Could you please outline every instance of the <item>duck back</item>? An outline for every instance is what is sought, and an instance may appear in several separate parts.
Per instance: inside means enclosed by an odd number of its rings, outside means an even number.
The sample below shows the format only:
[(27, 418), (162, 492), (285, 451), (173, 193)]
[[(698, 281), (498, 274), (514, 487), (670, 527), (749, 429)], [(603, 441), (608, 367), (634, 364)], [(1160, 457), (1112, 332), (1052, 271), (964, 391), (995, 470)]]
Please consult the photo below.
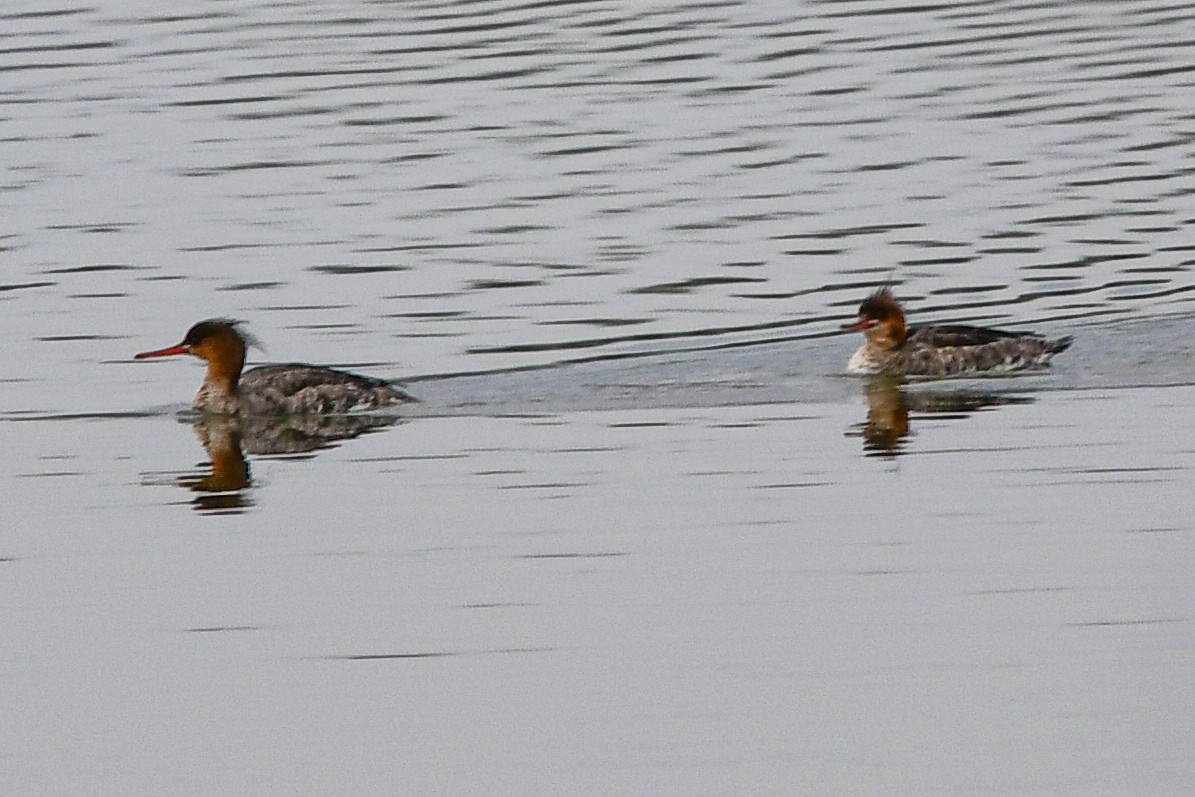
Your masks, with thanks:
[(414, 400), (384, 380), (366, 377), (334, 369), (298, 364), (258, 366), (243, 373), (238, 386), (237, 397), (244, 411), (254, 414), (333, 414), (375, 409)]
[(909, 375), (941, 376), (972, 372), (1002, 372), (1032, 369), (1045, 366), (1054, 355), (1066, 350), (1073, 343), (1070, 336), (1051, 339), (1035, 334), (956, 326), (918, 328), (912, 331), (902, 346), (892, 352), (891, 369)]

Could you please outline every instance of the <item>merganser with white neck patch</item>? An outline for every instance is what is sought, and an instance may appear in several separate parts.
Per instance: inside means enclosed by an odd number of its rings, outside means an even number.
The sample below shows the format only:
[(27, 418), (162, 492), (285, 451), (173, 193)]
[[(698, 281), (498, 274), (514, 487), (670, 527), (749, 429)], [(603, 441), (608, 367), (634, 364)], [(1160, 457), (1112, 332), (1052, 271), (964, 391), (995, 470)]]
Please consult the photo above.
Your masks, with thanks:
[(386, 381), (333, 369), (302, 364), (287, 364), (256, 367), (242, 373), (247, 346), (255, 341), (239, 328), (240, 321), (218, 318), (200, 322), (191, 327), (181, 343), (173, 347), (136, 354), (134, 360), (186, 354), (198, 357), (208, 363), (205, 379), (194, 400), (193, 408), (201, 412), (223, 415), (263, 416), (302, 415), (329, 415), (378, 409), (413, 401), (411, 397)]
[(1009, 331), (957, 325), (906, 327), (903, 309), (888, 288), (881, 288), (860, 304), (858, 321), (842, 326), (843, 331), (862, 331), (866, 340), (850, 359), (846, 370), (856, 374), (888, 373), (911, 376), (941, 376), (1026, 370), (1045, 367), (1053, 356), (1068, 349), (1073, 339), (1069, 336), (1050, 339), (1033, 332)]

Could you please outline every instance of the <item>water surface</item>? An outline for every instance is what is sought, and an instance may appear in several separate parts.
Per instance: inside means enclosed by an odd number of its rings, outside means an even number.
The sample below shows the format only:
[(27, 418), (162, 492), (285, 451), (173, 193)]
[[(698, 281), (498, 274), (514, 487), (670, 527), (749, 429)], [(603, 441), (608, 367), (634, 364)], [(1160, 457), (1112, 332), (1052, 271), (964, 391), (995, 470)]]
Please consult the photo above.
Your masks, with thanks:
[[(5, 143), (0, 324), (9, 352), (0, 385), (0, 578), (6, 794), (72, 794), (497, 794), (1186, 794), (1192, 781), (1192, 485), (1192, 189), (1195, 8), (1163, 2), (889, 4), (825, 2), (516, 3), (432, 3), (11, 6), (0, 12), (0, 137)], [(243, 317), (266, 346), (254, 361), (310, 360), (403, 380), (423, 402), (394, 416), (329, 424), (233, 424), (180, 417), (201, 376), (194, 362), (131, 362), (132, 353), (175, 343), (196, 319)], [(870, 290), (890, 283), (916, 319), (978, 322), (1076, 335), (1076, 345), (1041, 375), (900, 385), (864, 382), (841, 373), (857, 341), (834, 333)]]

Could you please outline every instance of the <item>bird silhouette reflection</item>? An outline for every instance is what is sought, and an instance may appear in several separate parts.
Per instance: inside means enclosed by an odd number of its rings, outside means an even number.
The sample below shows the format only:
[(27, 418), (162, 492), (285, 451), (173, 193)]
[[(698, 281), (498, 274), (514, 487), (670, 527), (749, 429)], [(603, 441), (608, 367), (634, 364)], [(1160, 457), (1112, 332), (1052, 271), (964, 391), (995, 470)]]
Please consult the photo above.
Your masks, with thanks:
[(958, 390), (910, 389), (899, 376), (881, 375), (868, 380), (865, 391), (867, 414), (866, 421), (851, 428), (847, 435), (862, 437), (864, 456), (894, 458), (906, 453), (905, 447), (911, 435), (910, 416), (931, 415), (938, 419), (964, 418), (984, 409), (1007, 405), (1032, 403), (1032, 398), (972, 390)]
[(179, 476), (177, 484), (197, 494), (192, 503), (195, 510), (209, 512), (239, 512), (253, 505), (250, 495), (253, 479), (248, 456), (278, 456), (311, 453), (334, 447), (342, 442), (395, 425), (400, 418), (384, 415), (343, 415), (335, 416), (248, 417), (224, 416), (203, 416), (191, 419), (192, 428), (208, 456), (208, 462), (201, 464), (199, 471)]

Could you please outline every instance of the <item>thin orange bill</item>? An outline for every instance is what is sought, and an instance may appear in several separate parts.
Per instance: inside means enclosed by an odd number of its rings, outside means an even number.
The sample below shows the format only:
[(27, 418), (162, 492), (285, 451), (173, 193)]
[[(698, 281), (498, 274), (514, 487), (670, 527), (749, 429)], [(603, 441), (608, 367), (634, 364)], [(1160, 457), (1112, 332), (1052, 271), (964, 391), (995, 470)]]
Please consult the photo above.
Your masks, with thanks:
[(186, 347), (180, 344), (175, 346), (158, 350), (139, 353), (134, 356), (136, 360), (151, 358), (171, 356), (185, 354), (189, 353)]

